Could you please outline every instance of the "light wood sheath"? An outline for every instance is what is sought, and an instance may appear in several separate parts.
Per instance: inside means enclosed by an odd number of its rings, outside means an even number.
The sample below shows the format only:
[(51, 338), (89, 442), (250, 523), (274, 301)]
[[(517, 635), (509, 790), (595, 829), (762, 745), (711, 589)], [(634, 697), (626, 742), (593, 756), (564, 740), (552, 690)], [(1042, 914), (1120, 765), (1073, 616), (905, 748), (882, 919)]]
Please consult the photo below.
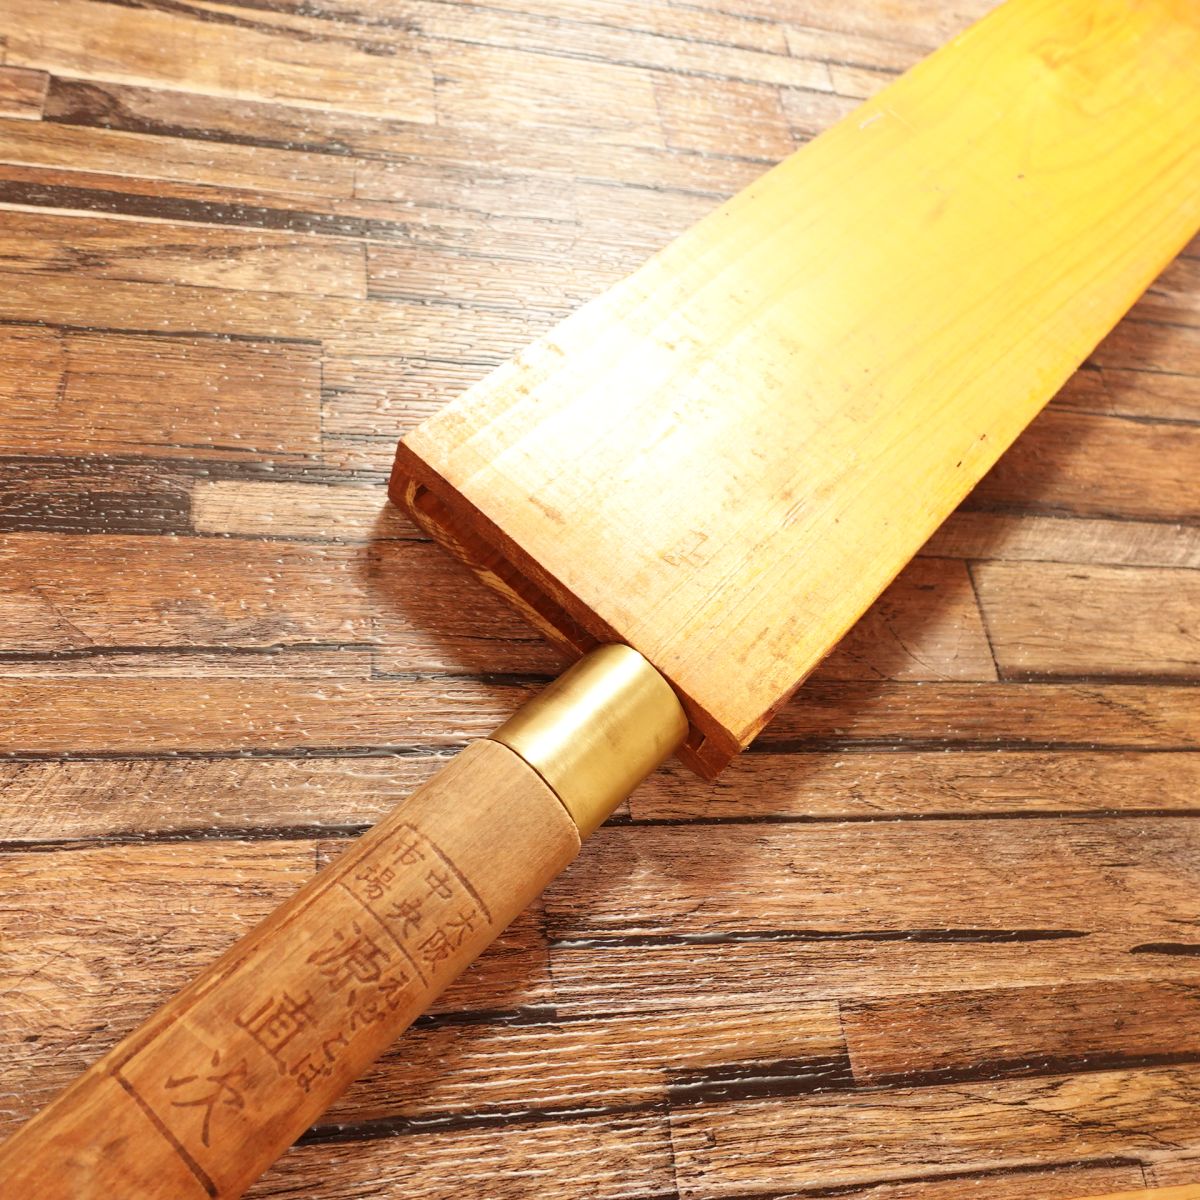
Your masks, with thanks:
[(137, 1031), (106, 1056), (0, 1149), (4, 1194), (27, 1200), (72, 1200), (232, 1198), (240, 1194), (510, 922), (578, 852), (580, 836), (559, 800), (524, 761), (498, 742), (474, 743)]
[(577, 649), (612, 639), (637, 648), (680, 692), (693, 725), (684, 760), (711, 775), (747, 744), (1099, 342), (1200, 224), (1200, 7), (1191, 0), (1011, 0), (691, 229), (636, 273), (587, 306), (406, 437), (397, 457), (392, 496), (561, 643)]

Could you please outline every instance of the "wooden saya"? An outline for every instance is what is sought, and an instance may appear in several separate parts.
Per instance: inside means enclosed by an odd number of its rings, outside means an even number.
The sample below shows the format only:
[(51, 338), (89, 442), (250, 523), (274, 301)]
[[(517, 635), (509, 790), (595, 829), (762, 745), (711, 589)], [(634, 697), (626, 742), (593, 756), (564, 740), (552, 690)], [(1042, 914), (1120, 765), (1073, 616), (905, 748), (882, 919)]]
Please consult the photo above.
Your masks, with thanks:
[(708, 776), (744, 747), (1200, 225), (1200, 11), (1191, 0), (1012, 0), (706, 219), (641, 269), (424, 425), (399, 447), (391, 497), (560, 644), (587, 656), (529, 709), (459, 757), (0, 1148), (2, 1194), (23, 1197), (237, 1197), (577, 852), (581, 840), (671, 751)]
[(577, 652), (599, 641), (627, 642), (653, 662), (682, 697), (692, 727), (680, 759), (710, 777), (746, 746), (1185, 243), (1200, 224), (1200, 7), (1190, 0), (1011, 0), (695, 226), (642, 267), (419, 427), (400, 446), (391, 495), (558, 643)]

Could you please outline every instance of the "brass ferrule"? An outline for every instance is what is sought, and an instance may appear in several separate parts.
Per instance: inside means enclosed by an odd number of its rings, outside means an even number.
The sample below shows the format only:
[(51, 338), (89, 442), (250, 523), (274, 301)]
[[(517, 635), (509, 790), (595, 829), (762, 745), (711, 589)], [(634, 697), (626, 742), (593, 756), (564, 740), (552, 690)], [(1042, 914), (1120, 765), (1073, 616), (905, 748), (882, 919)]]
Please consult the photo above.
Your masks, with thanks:
[(609, 644), (588, 653), (489, 736), (520, 755), (558, 795), (584, 837), (590, 835), (641, 782), (682, 744), (688, 729), (687, 718), (673, 690), (660, 673), (639, 653), (625, 645)]

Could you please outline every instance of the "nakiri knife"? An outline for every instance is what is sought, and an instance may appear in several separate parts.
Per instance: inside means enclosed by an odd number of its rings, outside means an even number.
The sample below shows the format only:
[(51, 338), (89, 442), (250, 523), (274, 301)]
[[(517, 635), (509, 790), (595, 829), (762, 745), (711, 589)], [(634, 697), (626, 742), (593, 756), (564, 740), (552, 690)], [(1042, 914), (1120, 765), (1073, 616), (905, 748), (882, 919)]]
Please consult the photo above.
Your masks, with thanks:
[(1200, 226), (1200, 8), (1191, 0), (1011, 0), (705, 219), (640, 269), (439, 413), (400, 443), (390, 496), (579, 662), (492, 735), (464, 752), (0, 1147), (0, 1190), (21, 1199), (238, 1197), (561, 869), (636, 784), (671, 754), (710, 778), (744, 748)]

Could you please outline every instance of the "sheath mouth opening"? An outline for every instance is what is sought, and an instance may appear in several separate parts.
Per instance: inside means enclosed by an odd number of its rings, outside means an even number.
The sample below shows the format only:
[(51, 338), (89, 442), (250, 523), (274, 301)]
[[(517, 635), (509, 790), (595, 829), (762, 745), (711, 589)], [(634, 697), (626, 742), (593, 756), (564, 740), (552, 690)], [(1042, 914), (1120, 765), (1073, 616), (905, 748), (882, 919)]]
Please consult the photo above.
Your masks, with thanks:
[[(509, 603), (552, 642), (575, 658), (605, 643), (622, 641), (615, 631), (590, 632), (552, 595), (549, 582), (542, 586), (532, 565), (519, 565), (505, 552), (502, 535), (497, 531), (491, 536), (480, 526), (484, 518), (473, 519), (421, 481), (408, 477), (392, 479), (391, 498), (409, 513), (415, 523)], [(683, 763), (710, 779), (731, 757), (714, 746), (703, 731), (692, 721), (678, 755)]]
[(538, 588), (497, 546), (465, 522), (457, 519), (455, 511), (427, 486), (413, 482), (406, 491), (403, 504), (416, 522), (450, 553), (464, 563), (493, 590), (498, 592), (530, 622), (554, 643), (573, 654), (583, 654), (601, 644), (601, 640), (590, 635), (567, 611), (542, 589)]

